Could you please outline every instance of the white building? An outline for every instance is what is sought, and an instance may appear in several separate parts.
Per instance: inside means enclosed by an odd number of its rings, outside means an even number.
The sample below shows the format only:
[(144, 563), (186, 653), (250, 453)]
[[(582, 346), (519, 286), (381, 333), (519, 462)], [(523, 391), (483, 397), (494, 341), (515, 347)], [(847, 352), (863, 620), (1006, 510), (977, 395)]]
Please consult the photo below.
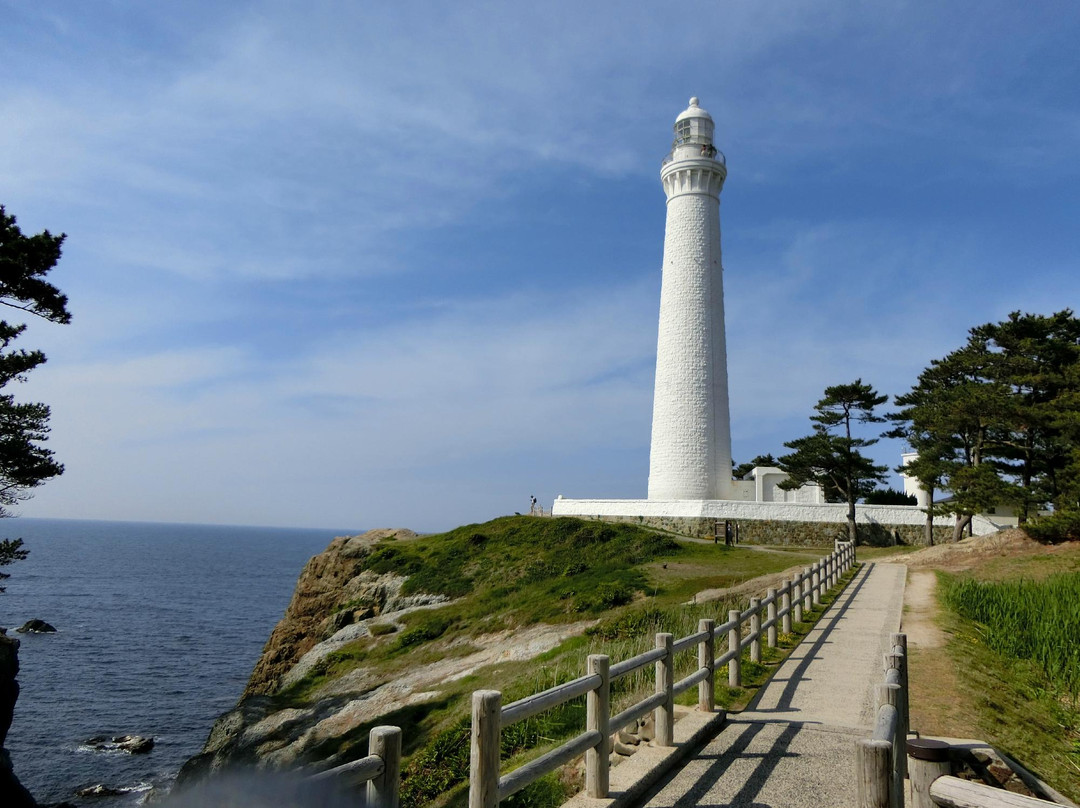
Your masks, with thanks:
[(724, 155), (713, 145), (714, 121), (693, 97), (688, 108), (676, 118), (672, 148), (662, 165), (661, 180), (667, 199), (667, 205), (648, 490), (649, 500), (703, 500), (732, 498), (732, 476), (719, 211), (719, 196), (727, 175)]
[[(726, 158), (714, 146), (714, 121), (694, 97), (675, 121), (673, 146), (661, 165), (661, 180), (667, 199), (667, 205), (648, 492), (647, 500), (566, 499), (558, 495), (551, 514), (629, 521), (708, 536), (723, 520), (755, 523), (748, 539), (777, 540), (794, 537), (809, 541), (826, 541), (846, 519), (847, 504), (826, 503), (820, 486), (807, 485), (788, 492), (778, 486), (788, 476), (776, 467), (757, 467), (743, 480), (733, 480), (732, 469), (719, 211), (719, 197), (727, 176)], [(926, 514), (913, 506), (860, 506), (856, 520), (881, 536), (918, 536)]]

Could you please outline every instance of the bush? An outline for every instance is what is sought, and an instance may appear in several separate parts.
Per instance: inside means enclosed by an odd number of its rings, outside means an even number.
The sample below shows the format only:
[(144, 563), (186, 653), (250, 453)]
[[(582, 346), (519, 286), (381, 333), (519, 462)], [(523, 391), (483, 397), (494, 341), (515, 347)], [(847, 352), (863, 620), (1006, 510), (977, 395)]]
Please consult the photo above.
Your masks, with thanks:
[(575, 605), (577, 611), (601, 611), (610, 609), (630, 603), (633, 598), (635, 590), (619, 582), (606, 582), (598, 585), (593, 592), (587, 595), (583, 595), (576, 600)]
[(398, 640), (398, 648), (405, 648), (439, 638), (451, 627), (452, 621), (446, 617), (435, 615), (426, 618), (401, 634)]
[(1034, 539), (1043, 543), (1055, 544), (1066, 541), (1080, 541), (1080, 511), (1066, 511), (1038, 517), (1024, 526), (1027, 533)]
[(919, 504), (916, 497), (891, 488), (884, 488), (882, 489), (876, 489), (868, 493), (863, 500), (865, 504), (888, 505), (909, 505), (913, 506)]

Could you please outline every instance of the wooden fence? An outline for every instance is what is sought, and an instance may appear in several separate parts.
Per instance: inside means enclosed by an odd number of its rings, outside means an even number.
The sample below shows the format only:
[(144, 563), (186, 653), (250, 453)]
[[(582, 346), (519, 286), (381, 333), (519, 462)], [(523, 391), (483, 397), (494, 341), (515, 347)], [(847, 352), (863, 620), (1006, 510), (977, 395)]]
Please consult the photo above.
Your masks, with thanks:
[(875, 723), (872, 737), (858, 741), (856, 770), (859, 808), (905, 808), (905, 778), (910, 776), (911, 808), (1032, 808), (1057, 804), (950, 776), (952, 767), (947, 743), (925, 739), (912, 741), (910, 758), (908, 740), (910, 724), (906, 634), (891, 634), (891, 649), (885, 656), (885, 681), (877, 685)]
[(907, 760), (905, 745), (909, 726), (908, 674), (907, 667), (907, 643), (905, 634), (891, 634), (890, 651), (884, 656), (885, 680), (876, 687), (876, 705), (874, 730), (871, 738), (860, 740), (857, 747), (857, 783), (859, 808), (904, 808), (904, 784)]
[[(504, 706), (500, 691), (482, 690), (473, 693), (469, 799), (469, 808), (494, 808), (498, 802), (580, 755), (585, 754), (586, 792), (590, 797), (608, 797), (611, 733), (653, 712), (655, 724), (655, 743), (659, 746), (673, 746), (674, 696), (698, 685), (698, 709), (711, 712), (715, 706), (714, 675), (717, 668), (728, 665), (728, 685), (741, 687), (741, 659), (748, 643), (750, 660), (760, 662), (762, 636), (770, 647), (776, 647), (778, 630), (790, 634), (792, 621), (801, 621), (804, 612), (819, 604), (826, 591), (836, 585), (855, 560), (854, 545), (839, 541), (833, 553), (787, 581), (781, 589), (769, 589), (765, 599), (753, 598), (747, 611), (729, 610), (728, 621), (718, 626), (711, 618), (699, 621), (697, 632), (677, 640), (669, 633), (656, 634), (656, 648), (613, 665), (607, 655), (589, 655), (586, 675)], [(586, 699), (586, 729), (582, 734), (505, 775), (500, 775), (501, 729), (584, 695)], [(650, 664), (655, 668), (655, 693), (611, 717), (610, 713), (610, 683)], [(674, 656), (696, 648), (698, 668), (680, 681), (674, 681)], [(716, 658), (715, 642), (727, 635), (728, 651)]]
[(367, 783), (365, 808), (398, 808), (400, 784), (401, 742), (401, 729), (393, 726), (378, 726), (369, 731), (368, 756), (316, 774), (311, 779), (316, 781), (329, 780), (352, 788)]

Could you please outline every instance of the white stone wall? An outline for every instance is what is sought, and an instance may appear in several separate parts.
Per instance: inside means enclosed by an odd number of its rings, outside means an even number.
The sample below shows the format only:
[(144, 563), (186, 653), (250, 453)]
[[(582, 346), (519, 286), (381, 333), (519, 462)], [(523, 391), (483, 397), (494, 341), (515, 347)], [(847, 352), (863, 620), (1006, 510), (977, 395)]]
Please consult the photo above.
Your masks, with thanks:
[[(557, 498), (552, 509), (553, 516), (573, 516), (590, 517), (603, 516), (673, 518), (701, 518), (747, 520), (769, 520), (829, 523), (846, 523), (847, 505), (842, 503), (805, 503), (753, 502), (726, 500), (685, 500), (673, 501), (643, 500), (579, 499), (574, 500)], [(907, 525), (924, 525), (926, 514), (915, 506), (858, 505), (856, 511), (856, 522), (860, 524)], [(979, 535), (995, 532), (1000, 526), (989, 519), (977, 515), (973, 521), (974, 534)], [(934, 525), (951, 526), (955, 519), (951, 516), (939, 516), (934, 519)]]
[(730, 441), (719, 214), (719, 194), (726, 172), (721, 164), (709, 159), (685, 160), (664, 168), (663, 181), (668, 196), (648, 492), (649, 499), (717, 499), (732, 496)]

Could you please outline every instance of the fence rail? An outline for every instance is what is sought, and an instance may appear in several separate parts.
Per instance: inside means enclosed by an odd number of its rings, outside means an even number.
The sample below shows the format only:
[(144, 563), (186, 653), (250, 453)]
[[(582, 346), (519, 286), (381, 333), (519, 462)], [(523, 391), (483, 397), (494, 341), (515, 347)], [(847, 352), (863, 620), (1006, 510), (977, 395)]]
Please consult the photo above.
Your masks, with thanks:
[[(586, 768), (586, 792), (589, 797), (607, 798), (609, 789), (609, 758), (612, 732), (653, 712), (656, 746), (673, 746), (674, 697), (698, 685), (698, 710), (713, 712), (715, 708), (715, 670), (727, 664), (729, 686), (741, 687), (741, 657), (749, 644), (751, 661), (760, 662), (762, 637), (770, 648), (777, 645), (779, 630), (790, 634), (792, 621), (802, 622), (804, 612), (820, 604), (825, 593), (836, 585), (855, 560), (854, 545), (839, 541), (831, 554), (794, 576), (779, 589), (769, 589), (765, 599), (753, 598), (747, 611), (730, 610), (727, 622), (717, 625), (713, 619), (701, 619), (695, 633), (676, 640), (670, 633), (657, 633), (655, 648), (613, 665), (607, 655), (589, 655), (586, 675), (502, 707), (500, 691), (482, 690), (473, 693), (470, 762), (469, 808), (494, 808), (497, 803), (584, 752)], [(507, 774), (500, 776), (501, 729), (585, 694), (586, 698), (586, 730), (582, 734)], [(652, 663), (655, 670), (655, 692), (614, 716), (610, 714), (610, 683)], [(699, 666), (685, 678), (674, 682), (674, 656), (696, 648)], [(728, 651), (716, 658), (716, 639), (728, 638)]]
[(316, 774), (310, 778), (314, 781), (329, 780), (352, 787), (367, 783), (365, 805), (369, 808), (398, 808), (399, 800), (401, 752), (401, 729), (393, 726), (378, 726), (369, 731), (368, 756)]
[(943, 775), (936, 778), (931, 784), (928, 792), (934, 806), (945, 808), (1044, 808), (1049, 805), (1058, 805), (1052, 802), (1011, 792), (947, 775)]
[(907, 758), (905, 745), (909, 726), (907, 652), (907, 639), (904, 633), (891, 634), (890, 649), (884, 656), (884, 681), (876, 685), (876, 704), (874, 728), (871, 738), (859, 740), (857, 750), (857, 783), (859, 808), (903, 808)]
[(875, 721), (872, 736), (857, 743), (858, 808), (905, 808), (905, 777), (910, 779), (910, 808), (1032, 808), (1056, 804), (1043, 800), (952, 777), (948, 743), (929, 739), (908, 741), (910, 725), (906, 634), (892, 634), (891, 649), (884, 656), (884, 682), (877, 684)]

